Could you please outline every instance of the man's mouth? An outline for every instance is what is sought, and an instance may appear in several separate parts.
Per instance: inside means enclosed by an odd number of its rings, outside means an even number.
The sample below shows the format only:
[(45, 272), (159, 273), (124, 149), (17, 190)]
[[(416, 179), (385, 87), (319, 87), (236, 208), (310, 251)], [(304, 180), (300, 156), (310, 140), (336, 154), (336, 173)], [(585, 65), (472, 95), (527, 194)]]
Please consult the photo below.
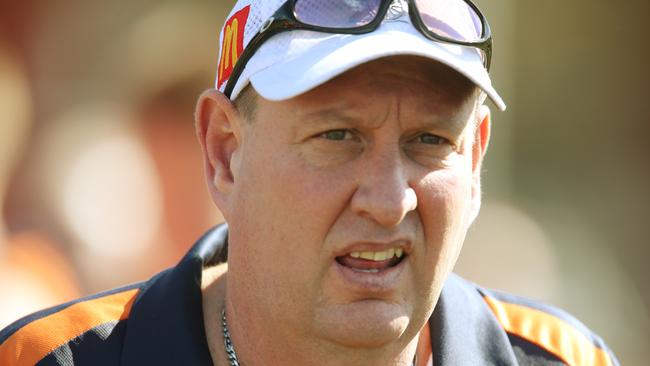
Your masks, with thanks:
[(352, 252), (346, 255), (337, 257), (336, 261), (340, 264), (354, 271), (364, 273), (378, 273), (384, 270), (397, 266), (405, 257), (403, 249), (395, 247), (384, 251), (362, 251)]

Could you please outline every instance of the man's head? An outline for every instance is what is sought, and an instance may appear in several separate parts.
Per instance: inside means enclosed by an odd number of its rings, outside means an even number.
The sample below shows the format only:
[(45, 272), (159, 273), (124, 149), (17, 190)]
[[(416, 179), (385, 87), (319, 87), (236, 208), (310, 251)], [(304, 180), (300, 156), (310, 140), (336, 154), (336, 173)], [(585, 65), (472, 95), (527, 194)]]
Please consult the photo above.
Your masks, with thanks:
[(207, 179), (213, 197), (229, 225), (229, 266), (226, 302), (233, 322), (238, 322), (251, 336), (271, 333), (276, 337), (323, 345), (320, 349), (349, 354), (348, 360), (354, 360), (354, 349), (376, 349), (377, 361), (389, 355), (396, 358), (409, 347), (433, 310), (443, 284), (454, 265), (466, 233), (480, 206), (480, 169), (489, 138), (489, 110), (482, 103), (477, 83), (445, 64), (425, 57), (404, 55), (380, 57), (357, 64), (298, 95), (274, 101), (260, 93), (253, 82), (235, 103), (216, 90), (205, 92), (197, 107), (197, 132), (203, 148)]

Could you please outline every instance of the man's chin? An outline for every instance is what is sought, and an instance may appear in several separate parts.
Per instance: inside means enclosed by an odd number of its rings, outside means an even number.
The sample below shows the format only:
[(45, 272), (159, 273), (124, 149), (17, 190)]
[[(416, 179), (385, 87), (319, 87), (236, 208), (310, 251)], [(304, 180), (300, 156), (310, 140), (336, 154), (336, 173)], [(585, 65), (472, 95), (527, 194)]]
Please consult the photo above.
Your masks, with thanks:
[(410, 318), (401, 306), (381, 300), (363, 300), (351, 304), (339, 305), (320, 314), (317, 320), (318, 327), (316, 331), (324, 338), (331, 342), (347, 348), (381, 348), (398, 341), (403, 337), (410, 323)]

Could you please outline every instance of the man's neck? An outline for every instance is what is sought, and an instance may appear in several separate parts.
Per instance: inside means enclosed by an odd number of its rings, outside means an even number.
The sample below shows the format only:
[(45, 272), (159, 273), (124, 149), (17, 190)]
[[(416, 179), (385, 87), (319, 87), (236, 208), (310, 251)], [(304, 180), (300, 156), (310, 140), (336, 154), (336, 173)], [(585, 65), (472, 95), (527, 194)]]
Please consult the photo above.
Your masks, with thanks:
[(225, 298), (225, 290), (227, 270), (227, 264), (217, 265), (203, 270), (202, 277), (202, 298), (204, 325), (208, 345), (212, 360), (215, 365), (228, 365), (227, 357), (224, 347), (224, 341), (220, 326), (221, 322), (220, 316), (223, 306)]
[[(283, 336), (279, 332), (271, 330), (263, 331), (265, 325), (269, 324), (268, 320), (257, 322), (257, 326), (247, 327), (245, 321), (241, 321), (241, 311), (231, 311), (236, 305), (228, 303), (229, 312), (228, 327), (240, 362), (248, 366), (257, 366), (281, 364), (286, 365), (340, 365), (344, 364), (365, 365), (396, 365), (411, 366), (417, 347), (417, 338), (411, 341), (407, 346), (395, 351), (388, 347), (384, 349), (370, 349), (348, 348), (320, 340), (311, 340), (304, 336), (300, 337)], [(221, 311), (227, 302), (226, 295), (227, 264), (204, 269), (202, 283), (204, 320), (207, 340), (212, 358), (219, 365), (229, 365), (225, 349), (221, 323)], [(260, 333), (257, 337), (254, 333)]]

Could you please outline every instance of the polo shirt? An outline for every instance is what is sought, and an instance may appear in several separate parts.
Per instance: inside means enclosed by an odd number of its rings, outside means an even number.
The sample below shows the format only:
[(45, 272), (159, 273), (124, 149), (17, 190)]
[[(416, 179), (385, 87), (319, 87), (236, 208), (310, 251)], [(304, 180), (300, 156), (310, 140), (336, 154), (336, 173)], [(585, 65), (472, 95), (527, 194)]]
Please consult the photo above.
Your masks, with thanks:
[[(176, 266), (160, 273), (147, 281), (94, 295), (36, 313), (19, 320), (0, 332), (0, 366), (52, 365), (121, 365), (125, 366), (158, 365), (213, 365), (206, 339), (203, 319), (201, 281), (202, 272), (205, 267), (225, 262), (227, 257), (227, 225), (221, 225), (211, 230), (199, 240)], [(428, 325), (430, 337), (429, 363), (435, 365), (576, 365), (620, 365), (613, 354), (600, 338), (571, 316), (560, 310), (525, 299), (485, 289), (452, 274), (446, 282)]]

